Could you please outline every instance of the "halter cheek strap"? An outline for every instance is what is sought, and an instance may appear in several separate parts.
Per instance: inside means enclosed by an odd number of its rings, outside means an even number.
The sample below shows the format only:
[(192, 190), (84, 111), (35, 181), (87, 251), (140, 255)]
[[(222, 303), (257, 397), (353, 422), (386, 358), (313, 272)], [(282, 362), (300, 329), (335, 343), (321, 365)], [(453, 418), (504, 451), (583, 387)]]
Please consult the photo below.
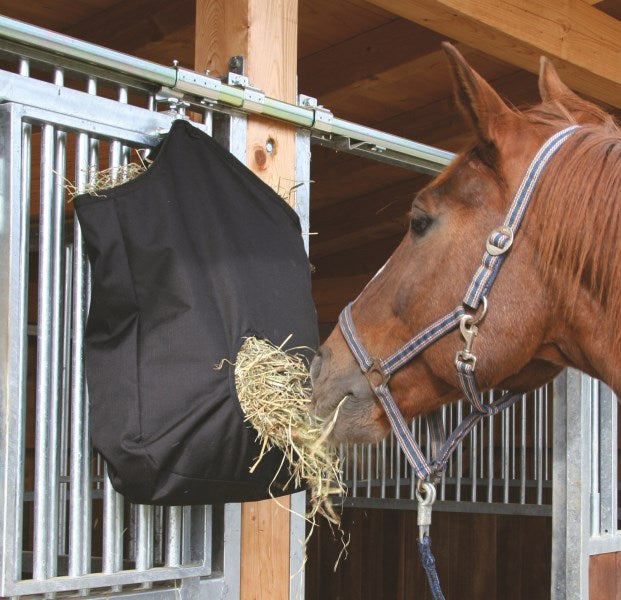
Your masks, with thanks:
[[(352, 315), (352, 304), (348, 305), (339, 316), (339, 325), (347, 344), (388, 417), (390, 424), (409, 463), (419, 479), (423, 480), (439, 478), (453, 450), (483, 416), (495, 414), (514, 403), (521, 394), (506, 393), (495, 402), (483, 403), (475, 378), (476, 357), (471, 350), (478, 331), (478, 325), (487, 310), (487, 296), (518, 231), (537, 184), (546, 166), (562, 145), (579, 126), (575, 125), (557, 132), (543, 144), (531, 162), (515, 194), (503, 224), (489, 235), (481, 262), (470, 283), (462, 301), (455, 309), (436, 320), (386, 358), (377, 359), (367, 351), (356, 329)], [(459, 326), (466, 346), (455, 355), (455, 365), (459, 382), (465, 397), (474, 409), (446, 439), (441, 418), (437, 411), (427, 416), (432, 452), (432, 460), (425, 455), (417, 442), (389, 390), (389, 379), (396, 371), (415, 358), (431, 345)], [(477, 310), (483, 304), (480, 317), (469, 313), (466, 309)]]

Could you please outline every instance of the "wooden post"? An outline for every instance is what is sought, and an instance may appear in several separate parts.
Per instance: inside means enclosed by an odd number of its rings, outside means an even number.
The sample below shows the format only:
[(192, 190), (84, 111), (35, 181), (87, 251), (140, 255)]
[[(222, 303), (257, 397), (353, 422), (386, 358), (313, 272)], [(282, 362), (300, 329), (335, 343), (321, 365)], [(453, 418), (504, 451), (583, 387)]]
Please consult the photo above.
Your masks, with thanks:
[[(196, 0), (195, 68), (198, 72), (209, 68), (213, 74), (226, 75), (230, 57), (240, 55), (246, 59), (246, 73), (251, 85), (260, 89), (268, 96), (295, 103), (297, 94), (297, 27), (298, 9), (297, 0)], [(289, 596), (290, 515), (287, 509), (290, 505), (289, 497), (277, 500), (243, 504), (242, 511), (241, 600), (286, 600)], [(248, 166), (282, 196), (294, 185), (295, 171), (295, 128), (256, 117), (248, 119), (247, 146)]]

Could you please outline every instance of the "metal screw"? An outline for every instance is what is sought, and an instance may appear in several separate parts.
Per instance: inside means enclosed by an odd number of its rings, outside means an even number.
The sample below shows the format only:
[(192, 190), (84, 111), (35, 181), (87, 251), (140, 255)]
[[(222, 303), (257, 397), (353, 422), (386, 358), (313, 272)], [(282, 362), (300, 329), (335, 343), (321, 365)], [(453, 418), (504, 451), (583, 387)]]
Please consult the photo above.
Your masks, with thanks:
[(271, 138), (267, 140), (265, 146), (266, 150), (268, 153), (272, 153), (274, 149), (274, 142)]

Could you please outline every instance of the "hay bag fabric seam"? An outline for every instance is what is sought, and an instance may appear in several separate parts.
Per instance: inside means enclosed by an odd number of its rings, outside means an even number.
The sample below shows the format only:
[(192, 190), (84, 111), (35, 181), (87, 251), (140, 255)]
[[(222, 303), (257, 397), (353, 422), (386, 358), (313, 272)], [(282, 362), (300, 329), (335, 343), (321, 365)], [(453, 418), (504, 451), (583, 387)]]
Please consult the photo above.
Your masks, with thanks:
[[(239, 404), (232, 371), (239, 348), (248, 335), (267, 339), (277, 345), (290, 336), (287, 348), (303, 348), (308, 361), (318, 345), (316, 314), (311, 295), (310, 270), (296, 213), (272, 189), (205, 133), (179, 119), (156, 150), (153, 165), (137, 178), (94, 195), (83, 194), (74, 200), (92, 272), (92, 292), (86, 332), (85, 355), (93, 445), (107, 460), (113, 486), (133, 502), (170, 505), (256, 500), (296, 491), (285, 487), (288, 477), (287, 469), (277, 473), (284, 455), (274, 447), (251, 474), (249, 470), (262, 449)], [(221, 370), (213, 368), (225, 358), (227, 362)]]

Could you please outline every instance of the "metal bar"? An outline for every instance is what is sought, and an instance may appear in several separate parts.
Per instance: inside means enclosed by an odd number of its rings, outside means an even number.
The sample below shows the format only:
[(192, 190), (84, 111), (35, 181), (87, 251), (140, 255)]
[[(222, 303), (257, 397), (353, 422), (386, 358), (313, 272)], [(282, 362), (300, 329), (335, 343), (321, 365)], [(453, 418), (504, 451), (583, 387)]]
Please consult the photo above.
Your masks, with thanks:
[(172, 567), (180, 566), (182, 563), (181, 557), (182, 539), (182, 508), (178, 506), (174, 506), (167, 509), (167, 537), (166, 544), (165, 565)]
[(390, 481), (394, 481), (394, 458), (395, 450), (398, 445), (394, 433), (394, 431), (391, 427), (389, 439), (390, 438), (389, 448), (390, 450), (390, 456), (389, 461), (390, 467), (388, 476)]
[[(497, 502), (491, 503), (460, 501), (438, 501), (434, 505), (434, 511), (445, 512), (453, 512), (479, 514), (529, 515), (530, 516), (550, 516), (552, 511), (551, 506), (524, 505), (513, 503), (503, 503)], [(416, 500), (388, 498), (384, 499), (360, 497), (356, 499), (348, 498), (342, 498), (342, 506), (346, 507), (406, 510), (417, 510)]]
[[(88, 279), (87, 260), (81, 231), (77, 219), (74, 224), (73, 281), (71, 363), (71, 439), (70, 462), (71, 468), (69, 534), (69, 576), (78, 576), (88, 572), (90, 565), (90, 534), (91, 530), (90, 515), (90, 448), (88, 442), (88, 407), (84, 363), (84, 331), (87, 313), (88, 297)], [(78, 133), (76, 140), (75, 180), (78, 190), (84, 190), (87, 182), (89, 159), (89, 139), (85, 133)]]
[(381, 440), (381, 483), (380, 494), (381, 498), (386, 498), (386, 440), (385, 438)]
[(398, 443), (395, 442), (395, 498), (399, 499), (401, 495), (401, 449)]
[(11, 105), (0, 107), (0, 160), (4, 174), (0, 181), (0, 234), (0, 290), (0, 336), (5, 342), (0, 345), (0, 421), (3, 425), (3, 434), (0, 438), (0, 546), (3, 550), (0, 554), (0, 596), (10, 596), (9, 588), (13, 582), (21, 578), (21, 560), (22, 556), (24, 477), (26, 399), (27, 331), (28, 277), (29, 220), (23, 216), (30, 214), (30, 181), (31, 125), (23, 124), (21, 112)]
[(517, 446), (516, 439), (516, 412), (517, 408), (515, 403), (510, 407), (511, 417), (511, 441), (512, 439), (511, 448), (511, 479), (516, 479), (516, 450)]
[(599, 423), (599, 408), (600, 394), (599, 381), (591, 378), (590, 385), (591, 419), (590, 427), (591, 449), (590, 453), (591, 467), (590, 492), (590, 531), (591, 535), (598, 535), (600, 532), (600, 500), (599, 477), (600, 448), (599, 444), (600, 440)]
[[(120, 571), (122, 567), (123, 549), (122, 545), (123, 537), (123, 516), (124, 498), (114, 490), (110, 481), (106, 466), (104, 478), (104, 509), (103, 568), (105, 573)], [(117, 139), (110, 143), (110, 167), (114, 171), (120, 167), (122, 156), (122, 145)]]
[(353, 460), (352, 458), (353, 463), (352, 468), (353, 475), (352, 480), (352, 496), (355, 497), (357, 496), (358, 474), (358, 444), (353, 444), (352, 446)]
[(599, 466), (601, 502), (600, 523), (600, 533), (603, 535), (617, 532), (618, 524), (618, 400), (609, 387), (601, 384), (600, 389), (600, 408), (599, 419), (600, 441), (600, 462)]
[(52, 573), (48, 550), (50, 543), (50, 531), (47, 526), (47, 521), (50, 510), (50, 497), (53, 492), (50, 488), (50, 421), (53, 390), (50, 376), (52, 367), (52, 318), (53, 270), (52, 257), (53, 243), (54, 153), (54, 129), (52, 125), (47, 124), (42, 127), (41, 136), (39, 234), (38, 324), (37, 345), (35, 455), (35, 484), (33, 566), (33, 578), (38, 579), (47, 579)]
[(238, 598), (240, 594), (241, 550), (241, 504), (226, 504), (224, 508), (224, 522), (223, 543), (222, 572), (224, 576), (225, 587), (229, 598), (233, 599)]
[(367, 497), (371, 497), (371, 486), (373, 477), (372, 470), (372, 445), (370, 442), (367, 446), (367, 484), (366, 491)]
[[(463, 448), (462, 444), (458, 444), (456, 451), (456, 457), (457, 467), (455, 487), (455, 501), (461, 501), (461, 491), (463, 472)], [(463, 419), (463, 400), (459, 400), (457, 404), (457, 422), (461, 423)]]
[(306, 492), (300, 492), (291, 495), (290, 532), (290, 560), (289, 571), (290, 575), (289, 598), (291, 600), (304, 597), (305, 574), (305, 548), (306, 526), (305, 514), (306, 512)]
[(526, 504), (526, 470), (527, 466), (526, 453), (526, 440), (527, 418), (527, 402), (526, 397), (524, 394), (520, 400), (521, 410), (520, 449), (520, 504)]
[(545, 399), (544, 406), (544, 476), (544, 480), (550, 480), (549, 470), (550, 454), (549, 447), (550, 449), (549, 440), (549, 415), (550, 403), (549, 386), (546, 384), (544, 394)]
[[(54, 144), (54, 186), (52, 214), (52, 246), (51, 250), (52, 270), (52, 285), (51, 328), (52, 340), (51, 349), (50, 382), (51, 400), (49, 410), (49, 445), (46, 450), (49, 456), (49, 512), (47, 516), (48, 538), (48, 552), (49, 576), (56, 576), (59, 536), (58, 522), (59, 508), (59, 495), (60, 425), (59, 418), (62, 393), (62, 366), (64, 355), (63, 349), (64, 345), (63, 337), (64, 329), (63, 315), (64, 311), (64, 191), (66, 147), (66, 133), (56, 130)], [(55, 72), (55, 82), (62, 86), (63, 74), (58, 68)]]
[[(494, 466), (494, 418), (488, 418), (488, 441), (487, 464), (488, 469), (487, 488), (487, 502), (490, 503), (493, 501), (493, 488)], [(491, 402), (493, 398), (493, 391), (488, 392), (489, 401)]]
[(502, 468), (503, 490), (503, 503), (509, 503), (509, 485), (510, 463), (510, 430), (509, 411), (504, 410), (501, 417), (502, 421), (502, 437), (503, 441), (502, 446)]
[[(164, 582), (192, 577), (209, 575), (206, 571), (205, 566), (191, 566), (154, 568), (141, 572), (132, 570), (109, 573), (90, 573), (75, 577), (68, 577), (62, 576), (43, 581), (37, 580), (28, 580), (20, 581), (9, 586), (7, 590), (11, 596), (15, 596), (39, 594), (45, 594), (83, 589), (91, 589), (105, 587), (117, 588), (124, 585), (130, 585), (151, 582)], [(106, 596), (114, 597), (112, 593)]]
[(59, 470), (60, 479), (59, 494), (59, 515), (58, 532), (59, 540), (58, 549), (59, 555), (67, 555), (68, 513), (67, 509), (69, 473), (69, 463), (68, 459), (69, 447), (69, 428), (70, 406), (71, 374), (71, 310), (73, 266), (73, 246), (66, 246), (65, 251), (65, 264), (63, 300), (63, 339), (61, 396), (60, 417), (60, 443)]
[(30, 74), (30, 68), (29, 61), (27, 58), (21, 57), (19, 58), (19, 62), (18, 73), (23, 76), (27, 78)]
[(614, 535), (593, 536), (589, 541), (588, 550), (589, 555), (621, 552), (621, 535), (618, 534)]
[(122, 73), (132, 75), (143, 80), (167, 86), (174, 86), (176, 79), (175, 67), (164, 67), (155, 63), (143, 60), (93, 44), (9, 18), (0, 15), (0, 36), (18, 43), (25, 44), (65, 57), (95, 64)]
[[(446, 468), (442, 473), (440, 485), (440, 500), (444, 501), (446, 498)], [(445, 404), (442, 408), (442, 421), (443, 431), (446, 432), (447, 430), (446, 424), (447, 422), (447, 408)], [(414, 491), (412, 487), (412, 492), (411, 497), (414, 498)], [(414, 481), (415, 477), (413, 472), (411, 476)]]
[[(570, 368), (567, 373), (566, 420), (564, 429), (554, 433), (555, 448), (564, 434), (566, 442), (566, 457), (559, 460), (560, 465), (565, 461), (565, 472), (561, 466), (560, 473), (562, 478), (565, 474), (564, 481), (557, 481), (556, 475), (553, 490), (553, 581), (559, 574), (556, 570), (555, 552), (559, 552), (560, 547), (564, 547), (564, 560), (562, 577), (565, 587), (564, 594), (553, 594), (552, 599), (579, 600), (588, 597), (588, 546), (590, 534), (589, 496), (590, 492), (590, 420), (591, 404), (589, 400), (590, 378)], [(557, 463), (555, 453), (555, 473)]]
[(477, 465), (478, 461), (477, 444), (478, 437), (477, 432), (478, 425), (476, 425), (471, 433), (470, 442), (470, 466), (471, 488), (471, 502), (476, 502), (477, 498)]
[(137, 505), (137, 525), (136, 548), (136, 570), (143, 571), (153, 566), (153, 506), (141, 505)]
[(537, 425), (536, 432), (536, 456), (537, 466), (536, 471), (537, 491), (536, 504), (542, 504), (543, 498), (542, 494), (543, 486), (543, 480), (544, 476), (543, 471), (543, 415), (544, 393), (544, 388), (539, 388), (536, 392), (536, 412), (535, 417)]

